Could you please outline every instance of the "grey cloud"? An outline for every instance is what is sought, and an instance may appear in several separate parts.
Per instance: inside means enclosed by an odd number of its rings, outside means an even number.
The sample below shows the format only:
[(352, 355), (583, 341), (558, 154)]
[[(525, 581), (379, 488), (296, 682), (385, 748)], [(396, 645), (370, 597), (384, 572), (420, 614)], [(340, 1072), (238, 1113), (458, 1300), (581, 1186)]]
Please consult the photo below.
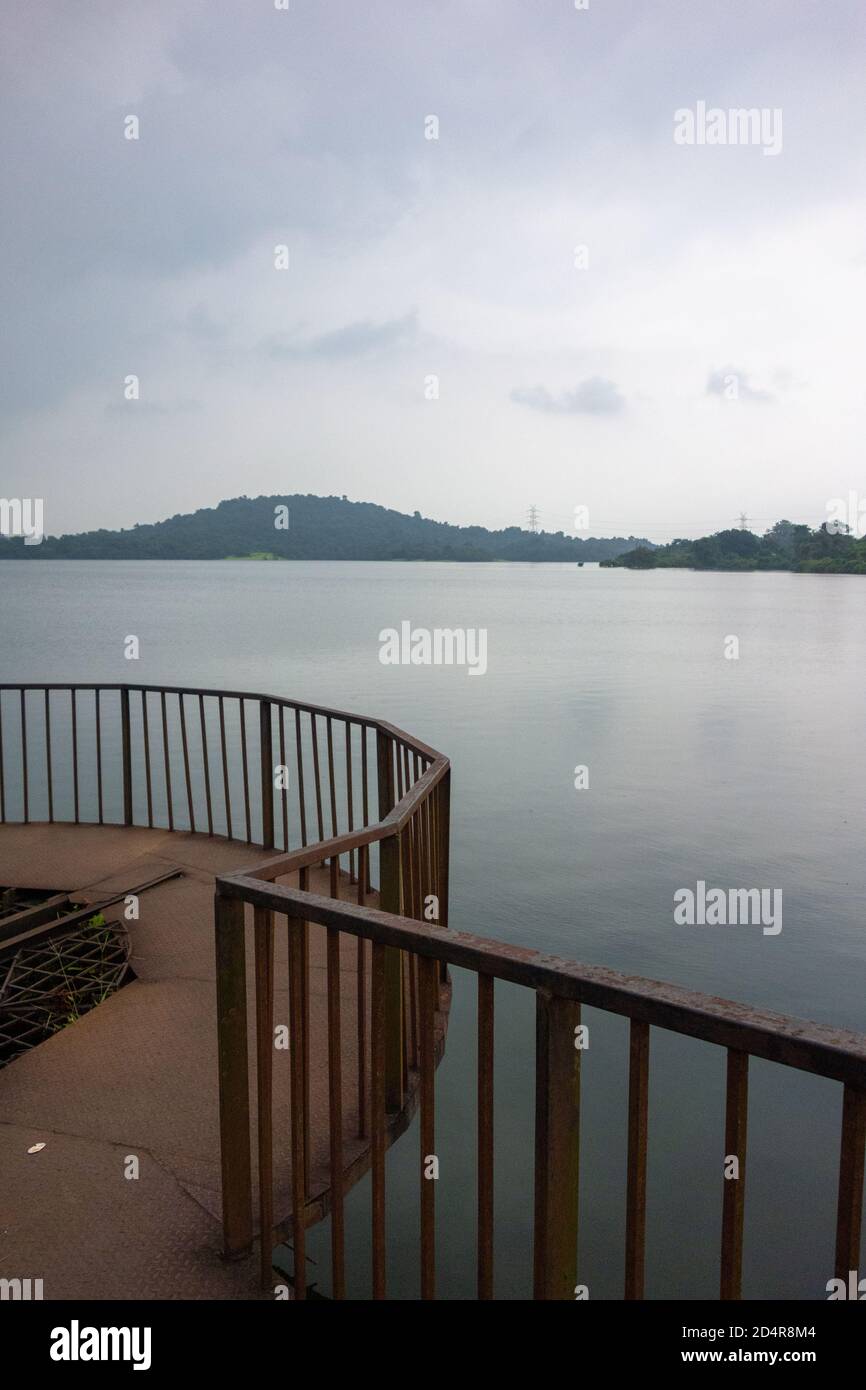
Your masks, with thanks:
[(114, 401), (105, 406), (106, 416), (122, 416), (127, 419), (145, 416), (156, 416), (160, 417), (182, 415), (202, 410), (202, 404), (199, 400), (182, 398), (172, 401), (162, 401), (132, 400)]
[(776, 395), (765, 389), (752, 386), (749, 373), (737, 367), (728, 366), (710, 372), (706, 386), (706, 394), (761, 403), (768, 403), (776, 400)]
[(515, 402), (546, 413), (557, 414), (584, 414), (600, 416), (620, 415), (625, 409), (626, 403), (625, 398), (613, 381), (600, 377), (592, 377), (581, 382), (574, 390), (555, 396), (544, 387), (516, 388), (511, 392), (511, 399)]
[(190, 310), (186, 316), (183, 326), (190, 335), (195, 339), (206, 342), (214, 342), (224, 337), (226, 330), (225, 325), (219, 322), (212, 317), (207, 306), (201, 302), (197, 302)]
[[(713, 13), (689, 0), (595, 6), (585, 15), (566, 4), (447, 0), (402, 8), (393, 0), (335, 7), (292, 3), (289, 12), (227, 0), (72, 6), (61, 0), (9, 9), (0, 61), (0, 180), (7, 195), (0, 230), (4, 283), (0, 367), (0, 417), (5, 469), (39, 470), (66, 482), (70, 433), (82, 442), (60, 529), (160, 514), (191, 502), (184, 437), (193, 423), (201, 437), (211, 498), (237, 491), (237, 459), (225, 413), (256, 400), (248, 489), (271, 490), (289, 429), (317, 485), (472, 519), (490, 467), (505, 507), (523, 510), (523, 440), (508, 443), (514, 401), (527, 407), (522, 424), (548, 435), (550, 415), (595, 420), (614, 461), (637, 396), (607, 381), (582, 381), (585, 342), (604, 343), (603, 369), (617, 382), (632, 379), (635, 351), (644, 353), (647, 393), (685, 398), (698, 361), (699, 383), (713, 362), (703, 325), (718, 314), (712, 298), (695, 306), (692, 260), (741, 246), (743, 271), (765, 231), (782, 247), (781, 274), (802, 263), (801, 227), (826, 224), (828, 316), (824, 360), (843, 379), (856, 333), (840, 275), (862, 226), (856, 200), (859, 142), (837, 136), (856, 127), (864, 45), (852, 41), (863, 0), (837, 0), (831, 19), (804, 0), (760, 6), (737, 0)], [(671, 137), (671, 112), (703, 95), (723, 104), (785, 107), (785, 164), (696, 150), (685, 162)], [(396, 367), (408, 365), (419, 387), (429, 368), (444, 368), (442, 409), (400, 414), (400, 459), (384, 458), (380, 440), (395, 433)], [(467, 452), (500, 428), (506, 444), (451, 486), (419, 460), (435, 457), (450, 428)], [(349, 450), (326, 373), (356, 362), (393, 389), (361, 392)], [(810, 367), (808, 343), (787, 348), (782, 323), (765, 350), (790, 357), (796, 380), (790, 386), (769, 371), (740, 390), (751, 402), (798, 392)], [(112, 430), (132, 408), (140, 417), (121, 467)], [(582, 279), (571, 274), (571, 247), (586, 240), (594, 269)], [(783, 69), (778, 64), (779, 14), (796, 15)], [(123, 403), (120, 382), (140, 373), (146, 399)], [(667, 427), (691, 453), (691, 420), (682, 412)], [(273, 249), (290, 246), (292, 275), (273, 277)], [(773, 322), (770, 282), (749, 307)], [(128, 113), (141, 117), (140, 141), (123, 138)], [(441, 118), (440, 140), (424, 140), (426, 114)], [(764, 411), (744, 408), (742, 422), (760, 431)], [(549, 488), (559, 488), (556, 459), (543, 464)], [(547, 387), (534, 386), (543, 346)], [(417, 457), (421, 485), (403, 460)], [(181, 400), (201, 396), (199, 415)], [(486, 420), (490, 389), (501, 395)], [(742, 505), (738, 486), (725, 510)]]
[(283, 337), (272, 337), (263, 342), (262, 347), (267, 355), (276, 360), (292, 359), (307, 360), (312, 359), (335, 360), (359, 357), (407, 343), (417, 336), (417, 315), (414, 311), (400, 318), (379, 323), (364, 321), (352, 323), (334, 331), (305, 340), (287, 340)]

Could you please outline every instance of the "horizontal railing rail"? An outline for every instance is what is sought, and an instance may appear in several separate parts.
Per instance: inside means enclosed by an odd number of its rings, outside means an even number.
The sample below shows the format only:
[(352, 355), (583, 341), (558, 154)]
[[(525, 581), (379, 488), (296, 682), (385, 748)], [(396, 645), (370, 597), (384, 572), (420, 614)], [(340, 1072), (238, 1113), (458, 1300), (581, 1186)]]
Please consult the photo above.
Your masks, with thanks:
[[(222, 1186), (225, 1254), (236, 1258), (251, 1249), (254, 1233), (246, 976), (247, 948), (244, 903), (254, 905), (257, 1156), (261, 1273), (264, 1288), (272, 1281), (272, 1246), (279, 1233), (292, 1233), (295, 1296), (305, 1297), (305, 1233), (308, 1222), (325, 1210), (322, 1199), (312, 1202), (310, 1162), (311, 1117), (310, 928), (317, 923), (301, 914), (287, 923), (291, 1076), (291, 1223), (281, 1223), (275, 1213), (273, 1049), (275, 914), (255, 904), (231, 874), (217, 880), (216, 923), (221, 1111)], [(366, 912), (372, 850), (378, 852), (378, 903), (385, 913), (435, 921), (440, 931), (447, 927), (450, 770), (449, 760), (390, 725), (376, 724), (377, 823), (258, 863), (247, 882), (269, 888), (280, 877), (296, 876), (301, 901), (353, 904)], [(443, 1043), (444, 1025), (436, 1026), (448, 999), (447, 974), (402, 948), (371, 946), (356, 936), (354, 1013), (356, 1077), (348, 1092), (358, 1138), (368, 1140), (368, 1151), (349, 1176), (370, 1164), (376, 1232), (384, 1225), (384, 1155), (388, 1138), (401, 1132), (420, 1096), (423, 1134), (432, 1148), (430, 1109), (431, 1072)], [(326, 929), (327, 1038), (329, 1160), (326, 1202), (330, 1212), (334, 1295), (339, 1298), (345, 1291), (344, 1195), (346, 1187), (344, 1045), (347, 1038), (340, 987), (341, 932)], [(385, 1294), (385, 1246), (375, 1238), (373, 1292)], [(422, 1194), (422, 1219), (429, 1234), (433, 1229), (432, 1187)], [(328, 897), (311, 891), (311, 872), (327, 868)]]
[[(422, 1296), (433, 1297), (435, 1286), (434, 1184), (426, 1179), (425, 1166), (433, 1152), (433, 997), (442, 966), (455, 966), (475, 973), (478, 987), (477, 1076), (477, 1292), (483, 1300), (493, 1295), (493, 1085), (494, 983), (497, 979), (530, 988), (536, 996), (536, 1072), (534, 1296), (541, 1299), (574, 1299), (577, 1279), (577, 1223), (580, 1057), (576, 1039), (583, 1004), (630, 1019), (624, 1297), (643, 1298), (645, 1265), (649, 1059), (650, 1030), (653, 1026), (717, 1044), (727, 1050), (725, 1154), (738, 1159), (739, 1177), (723, 1183), (719, 1297), (734, 1300), (741, 1295), (749, 1057), (761, 1058), (843, 1083), (843, 1095), (836, 1228), (835, 1275), (844, 1279), (859, 1262), (866, 1131), (866, 1035), (798, 1020), (672, 985), (585, 965), (415, 920), (391, 912), (332, 899), (239, 872), (217, 879), (217, 915), (226, 927), (231, 905), (253, 904), (260, 925), (282, 914), (291, 931), (313, 922), (334, 935), (344, 934), (372, 944), (374, 989), (384, 990), (386, 952), (408, 955), (432, 992), (421, 1008), (419, 1049), (422, 1060), (420, 1163)], [(384, 1147), (380, 1139), (373, 1152), (374, 1191), (372, 1241), (374, 1296), (384, 1296)], [(372, 1133), (383, 1134), (388, 1102), (381, 1087), (373, 1098)], [(384, 1051), (384, 1014), (373, 1010), (373, 1054)], [(295, 1258), (296, 1292), (303, 1292), (303, 1262)], [(303, 1249), (300, 1214), (295, 1213), (295, 1245)], [(240, 1151), (249, 1146), (249, 1134), (232, 1136)], [(249, 1211), (241, 1219), (251, 1233)]]
[[(146, 683), (0, 683), (0, 823), (64, 822), (185, 831), (240, 840), (273, 853), (254, 869), (264, 881), (293, 876), (300, 887), (402, 913), (433, 916), (447, 922), (449, 762), (432, 748), (390, 723), (323, 706), (256, 693)], [(329, 990), (339, 979), (340, 959), (329, 936), (322, 960), (329, 983), (328, 1020), (320, 1040), (312, 1013), (310, 930), (302, 923), (288, 942), (291, 983), (292, 1128), (292, 1210), (310, 1216), (332, 1211), (332, 1230), (341, 1242), (342, 1192), (369, 1160), (369, 1114), (382, 1084), (391, 1137), (407, 1123), (421, 1083), (418, 1025), (427, 995), (416, 964), (401, 950), (385, 951), (384, 991), (380, 1001), (369, 949), (359, 939), (352, 965), (356, 987), (351, 1009)], [(236, 1026), (245, 989), (246, 950), (236, 931), (222, 931), (217, 920), (218, 1031), (225, 1249), (236, 1255), (252, 1237), (237, 1214), (240, 1194), (249, 1196), (250, 1162), (233, 1147), (233, 1133), (248, 1108), (247, 1038)], [(261, 1022), (274, 997), (274, 936), (265, 914), (255, 913), (254, 974), (258, 1013), (256, 1055), (261, 1229), (281, 1230), (272, 1157), (274, 1086), (272, 1035)], [(317, 1179), (311, 1147), (311, 1053), (322, 1044), (329, 1049), (329, 1123), (332, 1163), (327, 1186)], [(352, 1077), (335, 1089), (336, 1053), (349, 1039), (353, 1027)], [(373, 1016), (381, 1004), (385, 1042), (381, 1067), (372, 1045)], [(447, 980), (441, 978), (434, 1005), (442, 1018), (447, 998)], [(262, 1242), (263, 1279), (270, 1277), (270, 1244)], [(299, 1156), (295, 1151), (295, 1129), (303, 1135)]]
[[(832, 1080), (843, 1086), (834, 1265), (839, 1278), (858, 1268), (866, 1145), (866, 1037), (460, 932), (448, 928), (450, 764), (442, 754), (387, 722), (269, 695), (148, 684), (0, 684), (0, 822), (67, 821), (194, 831), (260, 845), (267, 855), (250, 870), (217, 877), (215, 907), (224, 1249), (229, 1257), (247, 1253), (254, 1240), (250, 1083), (253, 1060), (262, 1284), (271, 1281), (272, 1241), (292, 1235), (296, 1296), (305, 1296), (305, 1228), (330, 1211), (334, 1297), (345, 1296), (344, 1192), (369, 1162), (372, 1172), (371, 1256), (374, 1297), (385, 1296), (385, 1148), (420, 1104), (422, 1296), (435, 1295), (434, 1183), (423, 1175), (434, 1150), (434, 1069), (443, 1044), (449, 965), (477, 976), (477, 1293), (493, 1297), (494, 1251), (493, 1195), (494, 996), (497, 979), (533, 990), (536, 1003), (534, 1293), (537, 1298), (572, 1298), (576, 1282), (581, 1049), (575, 1044), (583, 1005), (629, 1018), (629, 1060), (624, 1297), (644, 1296), (650, 1036), (653, 1027), (719, 1045), (726, 1053), (725, 1155), (738, 1159), (739, 1178), (722, 1183), (720, 1298), (739, 1298), (742, 1285), (749, 1057), (767, 1060)], [(274, 1021), (277, 944), (287, 957), (292, 1181), (284, 1215), (277, 1210), (274, 1124)], [(316, 1048), (323, 1049), (327, 1076), (327, 1172), (312, 1173), (310, 1081)], [(318, 931), (325, 1017), (311, 1023), (311, 942)], [(254, 1017), (247, 1033), (247, 907), (250, 911)], [(339, 988), (347, 941), (352, 943), (353, 995)], [(354, 1045), (350, 1078), (346, 1046)]]
[(392, 751), (394, 800), (402, 799), (437, 758), (435, 752), (391, 725), (331, 708), (257, 693), (133, 683), (28, 683), (0, 683), (0, 823), (35, 821), (132, 825), (207, 833), (275, 849), (318, 843), (370, 825), (376, 814), (378, 744), (384, 739)]

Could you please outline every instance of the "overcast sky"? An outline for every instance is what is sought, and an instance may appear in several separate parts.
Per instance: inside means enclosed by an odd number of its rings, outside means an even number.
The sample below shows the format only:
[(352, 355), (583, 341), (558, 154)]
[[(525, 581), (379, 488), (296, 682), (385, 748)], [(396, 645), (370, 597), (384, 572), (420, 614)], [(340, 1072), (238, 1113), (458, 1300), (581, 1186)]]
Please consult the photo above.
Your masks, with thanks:
[[(44, 498), (47, 533), (154, 520), (244, 493), (337, 493), (461, 523), (521, 524), (534, 502), (545, 530), (571, 529), (575, 506), (587, 506), (593, 534), (693, 535), (729, 524), (744, 509), (758, 530), (780, 515), (818, 524), (831, 497), (866, 488), (864, 382), (866, 303), (866, 6), (858, 0), (602, 0), (429, 0), (290, 0), (287, 13), (270, 0), (2, 0), (3, 310), (0, 495)], [(675, 111), (711, 107), (780, 110), (783, 147), (675, 143)], [(124, 380), (138, 375), (140, 399), (124, 400)], [(290, 268), (276, 269), (274, 247), (286, 245)], [(128, 116), (139, 118), (139, 140), (125, 139)]]

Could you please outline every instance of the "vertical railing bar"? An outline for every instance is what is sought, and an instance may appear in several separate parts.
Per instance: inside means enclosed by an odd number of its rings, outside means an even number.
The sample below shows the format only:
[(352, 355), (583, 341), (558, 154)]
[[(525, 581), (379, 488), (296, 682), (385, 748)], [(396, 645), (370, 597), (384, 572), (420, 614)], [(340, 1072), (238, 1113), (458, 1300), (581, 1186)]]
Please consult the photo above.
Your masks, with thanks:
[(78, 782), (78, 692), (73, 689), (70, 693), (72, 700), (71, 710), (72, 716), (72, 802), (74, 802), (75, 818), (76, 825), (81, 814), (81, 805), (79, 805)]
[[(366, 1134), (366, 982), (365, 978), (366, 958), (366, 948), (364, 939), (360, 935), (357, 939), (356, 983), (356, 997), (358, 1044), (358, 1114), (359, 1118), (358, 1137), (363, 1139)], [(359, 905), (364, 906), (365, 893), (364, 888), (365, 879), (368, 872), (367, 863), (369, 847), (363, 844), (359, 850), (359, 871), (357, 896)]]
[(207, 819), (209, 836), (213, 836), (213, 819), (209, 763), (209, 755), (203, 693), (198, 693), (200, 728), (202, 748), (203, 772), (205, 786)]
[[(278, 707), (279, 711), (279, 735), (280, 761), (281, 767), (285, 770), (281, 779), (285, 783), (288, 770), (286, 759), (284, 716), (284, 707), (281, 703)], [(288, 788), (283, 784), (282, 791), (283, 834), (283, 850), (288, 852), (289, 844), (288, 817)]]
[(329, 1087), (329, 1120), (330, 1142), (332, 1290), (333, 1297), (341, 1301), (345, 1296), (345, 1263), (342, 1087), (340, 971), (340, 934), (337, 929), (327, 928), (327, 992)]
[(131, 723), (130, 716), (130, 688), (124, 685), (120, 691), (121, 752), (122, 768), (123, 823), (127, 826), (132, 826), (134, 819), (132, 773)]
[(407, 899), (406, 907), (407, 915), (413, 918), (417, 918), (418, 905), (417, 900), (418, 872), (418, 828), (419, 818), (417, 810), (412, 816), (408, 824), (407, 847), (407, 860), (408, 876), (406, 889)]
[(304, 779), (303, 751), (300, 721), (300, 710), (295, 708), (296, 743), (298, 770), (298, 789), (299, 811), (302, 847), (306, 847), (307, 843)]
[(628, 1162), (626, 1219), (625, 1300), (639, 1300), (644, 1298), (648, 1116), (649, 1024), (641, 1020), (630, 1019), (628, 1123)]
[(326, 723), (329, 783), (331, 820), (331, 829), (333, 838), (337, 836), (337, 823), (334, 755), (332, 720), (331, 716), (326, 716)]
[(573, 1300), (577, 1275), (580, 1067), (581, 1051), (575, 1046), (580, 1017), (580, 1004), (540, 989), (536, 990), (536, 1070), (534, 1298), (545, 1300)]
[(272, 703), (267, 699), (261, 699), (259, 703), (259, 755), (262, 838), (262, 843), (265, 847), (272, 848), (276, 846), (275, 830), (274, 781)]
[(428, 1173), (428, 1167), (435, 1158), (435, 1067), (434, 1044), (435, 1015), (438, 992), (438, 970), (434, 959), (426, 957), (418, 960), (420, 980), (420, 1165), (421, 1197), (421, 1297), (425, 1300), (435, 1299), (435, 1195), (436, 1179), (432, 1171)]
[(410, 985), (413, 995), (413, 1009), (415, 1020), (415, 1027), (412, 1034), (413, 1056), (413, 1066), (419, 1066), (420, 1050), (420, 996), (421, 984), (419, 962), (419, 957), (410, 957)]
[[(403, 1076), (407, 1078), (410, 1065), (417, 1066), (415, 1000), (412, 977), (409, 969), (409, 954), (401, 950), (399, 954), (401, 978), (400, 994), (402, 1015), (401, 1025), (402, 1061)], [(401, 875), (402, 894), (398, 910), (403, 915), (413, 918), (415, 908), (412, 884), (412, 860), (415, 819), (413, 815), (400, 838), (403, 851), (403, 871)], [(410, 1056), (410, 1036), (413, 1044)]]
[(361, 760), (362, 804), (363, 826), (369, 825), (369, 801), (368, 778), (368, 741), (369, 731), (366, 726), (361, 726)]
[[(438, 784), (429, 800), (428, 854), (430, 877), (430, 893), (436, 897), (438, 910), (439, 883), (438, 811), (439, 801), (439, 789)], [(437, 909), (437, 923), (439, 918)]]
[[(350, 834), (354, 828), (353, 801), (352, 748), (351, 736), (352, 728), (351, 721), (345, 721), (345, 730), (346, 775), (347, 783), (347, 829)], [(354, 882), (355, 870), (355, 853), (352, 849), (349, 853), (349, 870), (350, 882)]]
[(433, 876), (432, 857), (432, 793), (426, 797), (421, 810), (422, 816), (421, 865), (421, 880), (422, 884), (420, 896), (422, 915), (424, 911), (425, 899), (433, 891), (432, 880)]
[(273, 1215), (273, 1084), (274, 918), (271, 910), (255, 907), (254, 916), (256, 1007), (258, 1158), (260, 1236), (260, 1269), (262, 1290), (268, 1289), (272, 1283)]
[(97, 749), (97, 777), (98, 799), (98, 823), (103, 825), (104, 821), (102, 767), (101, 713), (101, 693), (98, 687), (95, 687), (95, 696), (96, 741)]
[(168, 734), (166, 692), (161, 690), (160, 694), (161, 704), (161, 716), (163, 740), (164, 766), (164, 776), (169, 827), (170, 831), (174, 829), (173, 805)]
[(374, 1299), (384, 1299), (386, 1284), (385, 1243), (385, 947), (378, 942), (372, 942), (372, 999), (371, 1022), (372, 1059), (371, 1072), (371, 1118), (370, 1122), (372, 1186), (371, 1214), (372, 1218), (372, 1290)]
[(149, 828), (153, 828), (153, 813), (152, 790), (148, 709), (147, 692), (143, 687), (141, 691), (143, 740), (146, 786), (147, 811)]
[[(414, 916), (417, 921), (424, 921), (424, 898), (423, 827), (426, 800), (416, 812), (416, 842), (415, 895)], [(410, 983), (412, 987), (416, 1006), (415, 1011), (416, 1027), (413, 1031), (412, 1038), (414, 1058), (417, 1066), (420, 1050), (420, 1002), (421, 980), (419, 968), (419, 959), (415, 957), (414, 968)]]
[[(361, 731), (362, 766), (362, 803), (363, 823), (365, 827), (370, 824), (369, 811), (368, 766), (368, 752), (367, 748), (368, 732), (366, 726), (362, 726)], [(365, 890), (369, 891), (371, 885), (369, 876), (370, 872), (369, 856), (365, 856), (367, 879)]]
[[(387, 1109), (391, 1114), (403, 1108), (405, 1072), (404, 1065), (405, 1033), (403, 1026), (402, 977), (401, 954), (399, 947), (387, 947), (385, 951), (386, 999), (385, 1084)], [(384, 912), (400, 913), (404, 899), (403, 880), (403, 831), (382, 839), (379, 844), (379, 906)], [(383, 820), (394, 806), (395, 795), (393, 737), (381, 730), (377, 730), (377, 799), (379, 820)]]
[(866, 1091), (845, 1084), (843, 1095), (843, 1109), (840, 1154), (835, 1255), (835, 1276), (849, 1286), (850, 1271), (859, 1271), (864, 1178), (864, 1153), (866, 1149)]
[(737, 1176), (724, 1177), (720, 1290), (720, 1300), (740, 1300), (741, 1294), (745, 1185), (748, 1097), (748, 1054), (737, 1049), (728, 1048), (727, 1054), (726, 1114), (725, 1121), (725, 1164), (734, 1156), (737, 1160)]
[(398, 801), (402, 800), (405, 790), (403, 780), (403, 774), (401, 752), (400, 744), (394, 741), (394, 755), (396, 763), (396, 775), (397, 797)]
[(288, 918), (289, 944), (290, 1041), (291, 1049), (291, 1129), (294, 1268), (294, 1290), (296, 1299), (306, 1299), (306, 1263), (305, 1236), (306, 1214), (306, 1163), (305, 1106), (303, 1102), (305, 1079), (303, 1036), (303, 1005), (302, 982), (304, 963), (303, 941), (300, 920)]
[[(437, 895), (439, 899), (439, 920), (442, 927), (447, 929), (449, 918), (449, 890), (450, 816), (450, 765), (438, 785), (440, 796), (440, 808), (437, 844), (439, 859), (439, 885)], [(443, 981), (447, 979), (447, 966), (443, 963), (441, 970)]]
[[(310, 1113), (310, 993), (309, 966), (309, 923), (302, 918), (298, 924), (299, 935), (301, 944), (301, 955), (300, 995), (302, 1006), (302, 1022), (301, 1037), (303, 1085), (302, 1092), (304, 1119), (304, 1187), (305, 1196), (309, 1194), (310, 1171), (310, 1146), (311, 1136)], [(305, 867), (299, 871), (299, 887), (302, 892), (309, 892), (309, 869)]]
[(431, 876), (431, 867), (429, 853), (429, 833), (432, 793), (428, 793), (419, 810), (420, 823), (419, 828), (419, 920), (424, 919), (425, 898), (432, 891)]
[(408, 1077), (410, 1066), (413, 1071), (418, 1068), (418, 1028), (417, 1001), (415, 991), (415, 979), (411, 954), (407, 952), (401, 952), (401, 960), (403, 975), (403, 1001), (404, 1017), (403, 1030), (404, 1052), (403, 1060), (404, 1074)]
[(232, 839), (231, 799), (230, 794), (230, 786), (228, 768), (224, 705), (224, 698), (221, 694), (218, 698), (222, 765), (223, 773), (224, 798), (227, 830), (227, 838)]
[(317, 721), (314, 713), (310, 711), (311, 728), (316, 796), (316, 804), (319, 839), (324, 840), (324, 827), (322, 807), (321, 784), (318, 743)]
[(251, 1185), (245, 927), (244, 905), (241, 899), (219, 897), (215, 898), (215, 936), (216, 958), (220, 1134), (224, 1252), (229, 1258), (245, 1255), (252, 1245), (252, 1198)]
[(53, 823), (54, 818), (53, 809), (53, 786), (51, 752), (50, 716), (49, 690), (46, 686), (44, 693), (45, 715), (45, 740), (46, 756), (49, 823)]
[(178, 703), (180, 718), (183, 756), (190, 828), (192, 832), (196, 832), (196, 827), (191, 779), (185, 712), (185, 700), (183, 692), (178, 692)]
[[(399, 947), (385, 947), (385, 1068), (386, 1072), (385, 1103), (390, 1113), (402, 1110), (406, 1092), (406, 1052), (405, 993), (403, 989), (403, 953)], [(403, 865), (405, 859), (406, 829), (379, 842), (379, 907), (386, 912), (402, 913), (405, 896)]]
[(240, 729), (244, 799), (246, 838), (246, 843), (252, 843), (248, 761), (245, 714), (245, 699), (241, 696), (238, 701), (240, 720)]
[(25, 824), (29, 822), (29, 795), (27, 749), (26, 710), (26, 703), (25, 690), (22, 686), (20, 693), (20, 717), (21, 723), (22, 759), (23, 807)]
[(478, 1211), (477, 1246), (477, 1287), (479, 1300), (491, 1300), (493, 1296), (494, 1182), (494, 1133), (493, 1110), (494, 1088), (494, 995), (495, 981), (493, 975), (478, 974), (478, 1048), (477, 1189)]

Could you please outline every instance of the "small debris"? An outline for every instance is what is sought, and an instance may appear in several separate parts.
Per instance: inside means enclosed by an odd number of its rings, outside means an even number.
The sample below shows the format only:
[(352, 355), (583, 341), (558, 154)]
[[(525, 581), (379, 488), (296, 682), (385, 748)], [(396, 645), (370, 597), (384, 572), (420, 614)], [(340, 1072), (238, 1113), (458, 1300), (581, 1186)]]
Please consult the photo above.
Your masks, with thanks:
[(31, 1146), (27, 1149), (28, 1154), (34, 1154), (39, 1152), (46, 1148), (46, 1144), (43, 1142), (41, 1142)]

